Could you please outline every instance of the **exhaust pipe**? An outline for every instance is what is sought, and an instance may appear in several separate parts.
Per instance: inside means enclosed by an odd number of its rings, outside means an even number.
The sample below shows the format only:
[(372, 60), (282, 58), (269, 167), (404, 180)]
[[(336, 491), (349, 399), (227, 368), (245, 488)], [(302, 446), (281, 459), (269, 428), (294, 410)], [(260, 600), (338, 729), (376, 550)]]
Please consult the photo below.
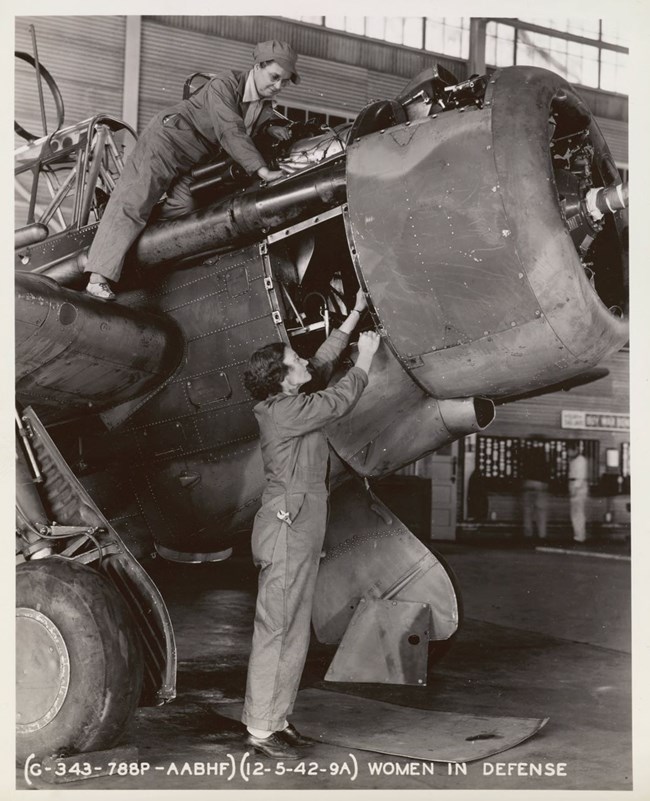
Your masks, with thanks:
[(379, 478), (405, 466), (468, 434), (484, 430), (495, 418), (494, 403), (485, 397), (469, 398), (438, 400), (431, 398), (422, 398), (410, 409), (400, 413), (398, 417), (388, 421), (388, 425), (376, 436), (353, 454), (343, 458), (360, 476)]
[(261, 238), (261, 236), (308, 218), (344, 202), (346, 195), (345, 160), (341, 159), (252, 191), (231, 195), (221, 202), (176, 219), (152, 224), (142, 234), (135, 247), (136, 258), (140, 265), (154, 265), (218, 250), (230, 250)]

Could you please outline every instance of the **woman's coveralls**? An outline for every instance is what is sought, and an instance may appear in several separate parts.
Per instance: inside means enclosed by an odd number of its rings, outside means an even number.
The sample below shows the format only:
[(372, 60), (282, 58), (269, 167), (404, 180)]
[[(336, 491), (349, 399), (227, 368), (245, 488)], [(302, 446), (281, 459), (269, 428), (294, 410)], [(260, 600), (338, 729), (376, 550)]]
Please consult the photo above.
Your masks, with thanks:
[[(279, 730), (293, 708), (309, 645), (311, 613), (316, 580), (327, 520), (329, 450), (323, 427), (344, 415), (356, 405), (369, 379), (364, 370), (353, 366), (345, 376), (330, 388), (311, 394), (276, 394), (257, 404), (253, 409), (259, 424), (262, 453), (267, 483), (260, 509), (255, 519), (252, 537), (252, 552), (255, 563), (260, 569), (254, 628), (242, 721), (249, 727), (269, 731)], [(312, 367), (328, 380), (349, 337), (338, 329), (333, 331), (311, 361)]]
[[(249, 71), (230, 71), (216, 76), (199, 89), (192, 97), (160, 112), (152, 119), (139, 138), (111, 194), (89, 253), (85, 272), (96, 272), (111, 281), (119, 280), (125, 255), (145, 226), (155, 205), (169, 188), (196, 165), (214, 158), (223, 149), (251, 175), (267, 165), (250, 137), (262, 124), (273, 116), (272, 99), (258, 100), (259, 110), (247, 129), (244, 120), (249, 103), (242, 102)], [(191, 209), (177, 209), (176, 216)]]

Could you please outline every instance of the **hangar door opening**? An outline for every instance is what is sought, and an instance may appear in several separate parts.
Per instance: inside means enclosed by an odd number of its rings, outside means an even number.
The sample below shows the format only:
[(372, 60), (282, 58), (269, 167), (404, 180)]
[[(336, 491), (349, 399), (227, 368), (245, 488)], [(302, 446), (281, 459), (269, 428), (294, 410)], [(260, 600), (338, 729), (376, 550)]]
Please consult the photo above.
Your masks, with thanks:
[(458, 442), (454, 442), (440, 448), (435, 452), (398, 471), (399, 475), (414, 476), (426, 479), (430, 482), (430, 519), (429, 538), (435, 540), (454, 540), (456, 536), (457, 510), (457, 488)]

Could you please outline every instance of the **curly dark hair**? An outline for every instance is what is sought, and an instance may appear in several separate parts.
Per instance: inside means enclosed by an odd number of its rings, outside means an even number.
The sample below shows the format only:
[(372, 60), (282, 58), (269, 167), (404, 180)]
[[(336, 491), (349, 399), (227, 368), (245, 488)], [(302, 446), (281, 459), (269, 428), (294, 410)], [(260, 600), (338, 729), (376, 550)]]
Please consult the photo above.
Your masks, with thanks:
[(257, 400), (262, 400), (281, 391), (281, 383), (288, 373), (289, 368), (284, 363), (286, 347), (283, 342), (268, 344), (254, 352), (250, 358), (248, 368), (244, 374), (244, 385), (251, 395)]

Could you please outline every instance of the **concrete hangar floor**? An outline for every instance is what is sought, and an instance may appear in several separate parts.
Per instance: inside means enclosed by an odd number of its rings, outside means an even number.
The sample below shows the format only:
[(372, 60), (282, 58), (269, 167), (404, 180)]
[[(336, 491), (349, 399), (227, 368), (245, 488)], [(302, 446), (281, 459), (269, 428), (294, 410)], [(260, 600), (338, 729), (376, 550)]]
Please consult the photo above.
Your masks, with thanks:
[[(220, 564), (179, 566), (155, 559), (151, 571), (169, 607), (176, 633), (179, 662), (177, 699), (166, 706), (139, 710), (122, 745), (137, 749), (137, 760), (150, 766), (145, 772), (102, 775), (61, 784), (56, 789), (184, 790), (303, 790), (424, 789), (505, 790), (630, 790), (632, 786), (630, 576), (629, 549), (614, 546), (573, 551), (550, 547), (433, 543), (458, 576), (464, 603), (464, 622), (447, 652), (429, 667), (426, 687), (330, 683), (322, 680), (336, 648), (312, 643), (300, 692), (325, 691), (359, 699), (381, 702), (359, 719), (359, 748), (344, 747), (320, 742), (309, 748), (300, 763), (287, 763), (279, 770), (274, 762), (250, 755), (261, 767), (247, 776), (240, 770), (230, 771), (230, 764), (239, 766), (245, 752), (242, 726), (227, 712), (243, 700), (256, 588), (256, 572), (246, 552)], [(436, 713), (494, 717), (549, 718), (535, 735), (501, 753), (457, 767), (368, 751), (368, 735), (385, 729), (381, 706), (386, 702), (418, 711), (418, 738), (436, 740)], [(17, 789), (27, 788), (23, 772), (17, 772)], [(431, 711), (431, 725), (422, 724), (421, 710)]]

